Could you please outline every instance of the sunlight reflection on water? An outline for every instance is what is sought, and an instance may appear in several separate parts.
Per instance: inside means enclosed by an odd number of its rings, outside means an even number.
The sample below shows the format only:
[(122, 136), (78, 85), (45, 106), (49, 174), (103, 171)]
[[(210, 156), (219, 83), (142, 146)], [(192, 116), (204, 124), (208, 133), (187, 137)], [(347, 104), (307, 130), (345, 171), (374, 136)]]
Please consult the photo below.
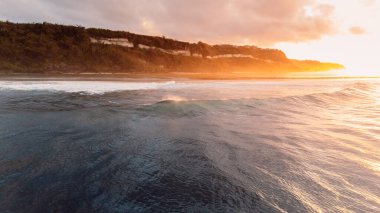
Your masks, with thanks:
[(148, 83), (72, 82), (67, 84), (63, 81), (39, 82), (0, 82), (0, 198), (0, 212), (45, 212), (47, 203), (53, 212), (116, 212), (165, 212), (169, 211), (216, 212), (380, 212), (380, 200), (379, 176), (380, 168), (380, 82), (369, 80), (297, 80), (293, 81), (200, 81)]

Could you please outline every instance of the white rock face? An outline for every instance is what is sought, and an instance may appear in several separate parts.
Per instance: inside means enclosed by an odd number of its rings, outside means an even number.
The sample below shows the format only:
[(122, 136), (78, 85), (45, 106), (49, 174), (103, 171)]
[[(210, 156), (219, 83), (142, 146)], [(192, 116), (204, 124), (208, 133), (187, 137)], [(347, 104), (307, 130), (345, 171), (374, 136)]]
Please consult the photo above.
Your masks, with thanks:
[[(91, 42), (94, 43), (98, 43), (110, 45), (116, 45), (133, 48), (134, 47), (133, 43), (129, 42), (129, 40), (124, 38), (100, 38), (102, 39), (91, 38)], [(165, 53), (173, 55), (190, 56), (199, 58), (203, 56), (202, 55), (197, 53), (193, 53), (192, 56), (190, 51), (186, 49), (184, 50), (171, 50), (154, 47), (141, 44), (140, 45), (139, 43), (138, 48), (143, 49), (153, 49), (158, 50)], [(223, 55), (207, 56), (208, 59), (233, 58), (248, 58), (260, 60), (263, 60), (263, 59), (256, 58), (251, 55), (239, 54), (221, 54)], [(269, 60), (265, 60), (265, 61), (272, 62)]]
[(250, 55), (238, 54), (222, 54), (224, 55), (208, 56), (207, 58), (211, 59), (226, 58), (252, 58), (254, 57)]
[(98, 43), (112, 45), (117, 45), (127, 47), (133, 47), (133, 43), (129, 42), (129, 40), (128, 39), (120, 38), (103, 38), (101, 39), (91, 38), (91, 42), (94, 43)]
[(187, 56), (191, 56), (191, 54), (189, 50), (169, 50), (158, 48), (156, 48), (156, 49), (168, 54), (175, 55)]
[(140, 44), (138, 44), (138, 47), (141, 49), (151, 49), (152, 47), (146, 45)]
[(190, 56), (191, 56), (191, 54), (189, 50), (175, 50), (177, 51), (173, 51), (173, 54), (177, 55)]

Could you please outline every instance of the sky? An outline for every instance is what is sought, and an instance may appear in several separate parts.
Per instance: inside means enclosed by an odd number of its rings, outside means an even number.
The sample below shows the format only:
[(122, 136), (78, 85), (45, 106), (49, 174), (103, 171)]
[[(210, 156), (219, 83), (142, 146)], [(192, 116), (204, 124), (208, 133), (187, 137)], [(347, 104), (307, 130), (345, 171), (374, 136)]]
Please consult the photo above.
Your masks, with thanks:
[(378, 62), (380, 47), (380, 0), (215, 0), (209, 1), (199, 0), (66, 0), (0, 0), (0, 19), (15, 22), (46, 22), (123, 30), (137, 33), (169, 37), (192, 42), (204, 41), (213, 44), (224, 44), (253, 45), (261, 47), (282, 49), (290, 58), (305, 59), (311, 59), (341, 63), (347, 68), (342, 75), (380, 76), (380, 66)]

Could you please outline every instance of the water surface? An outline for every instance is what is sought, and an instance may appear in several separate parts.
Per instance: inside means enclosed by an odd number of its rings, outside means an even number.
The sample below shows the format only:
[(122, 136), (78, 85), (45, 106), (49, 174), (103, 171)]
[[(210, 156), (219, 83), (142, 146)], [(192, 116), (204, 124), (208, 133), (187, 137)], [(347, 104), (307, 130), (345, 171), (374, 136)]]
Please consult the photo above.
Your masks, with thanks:
[(7, 80), (0, 81), (0, 212), (321, 212), (380, 212), (380, 84), (379, 80), (345, 80), (224, 81), (176, 81), (137, 82), (38, 80), (25, 81)]

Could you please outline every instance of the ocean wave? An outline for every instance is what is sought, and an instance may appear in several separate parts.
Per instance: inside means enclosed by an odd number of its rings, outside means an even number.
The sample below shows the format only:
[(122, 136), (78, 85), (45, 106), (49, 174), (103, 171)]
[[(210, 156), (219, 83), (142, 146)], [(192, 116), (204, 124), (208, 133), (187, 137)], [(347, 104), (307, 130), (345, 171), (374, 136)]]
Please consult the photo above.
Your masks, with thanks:
[(199, 102), (205, 102), (209, 101), (213, 102), (218, 101), (216, 102), (247, 101), (253, 101), (264, 100), (275, 101), (298, 102), (321, 104), (337, 103), (337, 101), (341, 102), (353, 100), (358, 99), (364, 99), (368, 97), (372, 98), (373, 94), (377, 92), (378, 86), (369, 84), (357, 83), (336, 91), (328, 92), (309, 93), (297, 95), (292, 95), (276, 97), (268, 96), (270, 97), (256, 97), (256, 93), (250, 96), (244, 97), (234, 97), (228, 98), (217, 96), (209, 98), (205, 97), (192, 98), (190, 99), (183, 96), (175, 95), (168, 94), (163, 97), (158, 101), (152, 104), (170, 103)]
[[(343, 84), (327, 81), (321, 82), (282, 84), (269, 84), (250, 82), (212, 82), (198, 83), (159, 82), (148, 86), (157, 90), (134, 90), (120, 91), (122, 83), (106, 90), (96, 89), (94, 94), (78, 92), (83, 89), (93, 91), (96, 81), (71, 90), (76, 92), (27, 91), (15, 91), (11, 89), (0, 91), (0, 131), (3, 183), (4, 192), (12, 202), (3, 202), (0, 209), (22, 206), (32, 206), (35, 211), (43, 209), (47, 202), (57, 204), (64, 200), (71, 200), (75, 210), (83, 206), (83, 199), (91, 206), (104, 206), (104, 212), (110, 207), (132, 211), (138, 209), (147, 211), (171, 205), (173, 211), (258, 212), (317, 212), (322, 211), (345, 212), (379, 212), (380, 198), (378, 182), (380, 167), (379, 143), (380, 133), (380, 95), (379, 84), (368, 82), (363, 83), (347, 82)], [(30, 199), (25, 197), (25, 192), (32, 193)]]
[[(269, 86), (262, 83), (250, 82), (177, 82), (173, 81), (159, 82), (107, 82), (85, 81), (18, 81), (0, 81), (0, 88), (2, 99), (0, 103), (12, 109), (22, 108), (29, 110), (59, 110), (66, 109), (70, 110), (91, 107), (102, 107), (139, 108), (154, 108), (168, 111), (172, 110), (195, 111), (187, 109), (192, 107), (208, 111), (235, 111), (235, 109), (248, 110), (260, 108), (277, 109), (276, 113), (295, 112), (302, 106), (323, 108), (329, 105), (338, 105), (360, 100), (358, 103), (373, 102), (375, 96), (379, 96), (379, 85), (375, 83), (353, 83), (342, 85), (337, 88), (319, 91), (309, 90), (301, 91), (306, 87), (300, 83), (292, 88), (285, 84), (274, 84)], [(324, 85), (316, 84), (311, 87), (320, 88)], [(13, 99), (6, 99), (8, 93)], [(22, 91), (16, 95), (13, 91)], [(155, 90), (152, 96), (150, 90)], [(225, 83), (226, 88), (222, 88)], [(32, 95), (29, 91), (34, 91)], [(284, 90), (288, 91), (281, 94)]]
[(188, 99), (180, 96), (172, 95), (167, 95), (163, 97), (162, 100), (161, 100), (157, 103), (173, 103), (182, 102), (189, 101)]
[[(254, 80), (246, 81), (200, 81), (190, 80), (178, 82), (179, 81), (155, 81), (151, 82), (147, 81), (117, 81), (65, 80), (37, 80), (33, 79), (24, 81), (14, 80), (0, 80), (0, 90), (33, 91), (56, 91), (72, 93), (101, 94), (120, 91), (141, 90), (174, 89), (209, 89), (218, 92), (228, 92), (228, 90), (242, 92), (246, 91), (259, 93), (262, 92), (267, 92), (268, 88), (272, 88), (279, 93), (283, 92), (281, 88), (290, 88), (295, 91), (301, 91), (305, 88), (312, 87), (316, 89), (322, 89), (325, 87), (331, 87), (331, 85), (326, 85), (326, 82), (321, 82), (317, 80), (313, 81), (299, 81), (295, 83), (291, 81), (258, 81)], [(355, 84), (357, 88), (368, 89), (367, 83), (359, 83)], [(337, 83), (337, 87), (342, 87), (342, 82), (336, 81), (338, 82), (331, 82), (333, 85)]]
[(167, 89), (172, 87), (177, 84), (175, 81), (157, 82), (124, 82), (94, 81), (0, 81), (0, 90), (6, 90), (29, 91), (57, 91), (73, 93), (79, 93), (79, 92), (91, 94), (101, 94), (109, 92), (121, 91), (140, 90)]

